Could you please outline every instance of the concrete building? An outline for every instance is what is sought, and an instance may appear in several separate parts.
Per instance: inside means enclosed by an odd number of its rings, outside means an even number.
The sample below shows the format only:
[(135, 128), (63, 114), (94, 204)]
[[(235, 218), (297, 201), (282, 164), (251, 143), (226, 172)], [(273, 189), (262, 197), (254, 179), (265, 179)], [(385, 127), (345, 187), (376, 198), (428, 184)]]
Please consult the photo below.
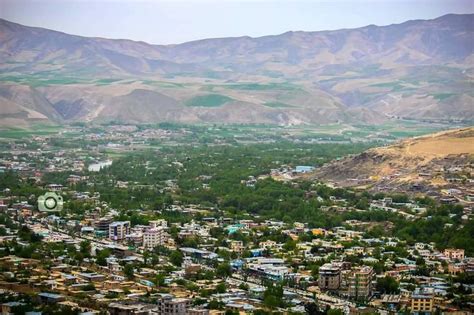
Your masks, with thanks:
[(95, 222), (95, 227), (97, 231), (101, 231), (107, 233), (109, 230), (109, 225), (113, 222), (113, 218), (111, 217), (103, 217), (101, 218)]
[(243, 242), (241, 241), (236, 241), (234, 240), (230, 242), (230, 247), (231, 251), (239, 253), (243, 252), (245, 248)]
[(160, 220), (155, 220), (149, 221), (149, 226), (152, 228), (159, 228), (157, 227), (167, 228), (167, 221), (163, 219), (158, 219)]
[(3, 303), (1, 306), (1, 314), (4, 315), (11, 315), (16, 314), (13, 312), (15, 307), (19, 307), (27, 304), (24, 303), (15, 301), (10, 301), (12, 302)]
[(130, 230), (130, 221), (116, 221), (118, 222), (114, 222), (109, 225), (109, 239), (115, 241), (119, 241), (124, 240), (127, 234), (129, 234)]
[(365, 300), (369, 298), (372, 294), (372, 282), (374, 274), (373, 268), (368, 266), (364, 266), (355, 270), (353, 270), (349, 276), (348, 281), (348, 293), (350, 297), (356, 300)]
[(465, 256), (464, 253), (464, 249), (457, 249), (449, 248), (444, 250), (444, 255), (448, 258), (452, 260), (463, 260)]
[(108, 311), (110, 315), (147, 315), (152, 314), (153, 309), (150, 309), (149, 305), (143, 304), (130, 304), (114, 303), (110, 303), (108, 306)]
[(411, 312), (416, 314), (423, 313), (432, 313), (433, 311), (433, 296), (428, 294), (421, 294), (417, 292), (416, 292), (412, 295), (411, 300)]
[(152, 249), (160, 245), (164, 245), (167, 239), (165, 230), (161, 227), (156, 227), (158, 228), (151, 228), (147, 230), (143, 233), (143, 246), (148, 249)]
[(186, 315), (188, 310), (191, 306), (191, 299), (183, 298), (176, 298), (171, 295), (164, 295), (157, 300), (158, 308), (158, 314), (165, 315)]
[(320, 290), (339, 290), (341, 283), (341, 269), (340, 267), (330, 263), (327, 263), (320, 267), (319, 272), (319, 276), (318, 283)]

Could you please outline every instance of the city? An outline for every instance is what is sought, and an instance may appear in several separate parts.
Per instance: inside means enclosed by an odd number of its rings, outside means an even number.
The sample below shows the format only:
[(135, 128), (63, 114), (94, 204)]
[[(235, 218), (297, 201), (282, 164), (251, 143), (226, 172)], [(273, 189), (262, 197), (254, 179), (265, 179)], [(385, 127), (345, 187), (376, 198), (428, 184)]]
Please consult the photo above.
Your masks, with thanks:
[(0, 315), (238, 315), (474, 315), (474, 0), (0, 0)]

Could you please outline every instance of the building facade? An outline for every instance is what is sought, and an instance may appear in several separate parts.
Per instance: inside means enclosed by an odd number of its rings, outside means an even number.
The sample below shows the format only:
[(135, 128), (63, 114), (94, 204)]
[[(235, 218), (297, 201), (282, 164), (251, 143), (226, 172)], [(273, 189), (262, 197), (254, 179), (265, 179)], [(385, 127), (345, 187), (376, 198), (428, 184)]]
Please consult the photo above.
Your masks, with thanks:
[(352, 271), (349, 277), (348, 282), (348, 293), (350, 297), (356, 300), (366, 300), (372, 295), (373, 289), (372, 282), (374, 274), (373, 267), (365, 266)]
[(341, 271), (340, 267), (330, 263), (327, 263), (320, 267), (319, 272), (319, 276), (318, 283), (320, 290), (339, 290), (341, 283)]
[(129, 234), (130, 230), (130, 221), (116, 221), (118, 222), (114, 222), (109, 225), (109, 239), (115, 241), (120, 241), (125, 239), (127, 234)]
[(166, 231), (162, 227), (158, 227), (156, 228), (151, 228), (147, 230), (143, 233), (143, 246), (147, 249), (152, 249), (156, 247), (156, 246), (163, 245), (165, 244), (167, 239), (166, 235)]

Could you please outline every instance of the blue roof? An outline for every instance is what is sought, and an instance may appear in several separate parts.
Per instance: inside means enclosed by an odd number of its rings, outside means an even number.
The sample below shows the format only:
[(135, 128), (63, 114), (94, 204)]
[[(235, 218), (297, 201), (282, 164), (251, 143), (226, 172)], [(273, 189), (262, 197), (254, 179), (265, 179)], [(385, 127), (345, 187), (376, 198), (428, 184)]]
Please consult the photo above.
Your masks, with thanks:
[(42, 297), (50, 298), (55, 299), (62, 298), (63, 296), (59, 294), (50, 293), (44, 292), (37, 294)]
[(312, 166), (296, 166), (295, 171), (298, 172), (308, 172), (314, 170), (314, 167)]

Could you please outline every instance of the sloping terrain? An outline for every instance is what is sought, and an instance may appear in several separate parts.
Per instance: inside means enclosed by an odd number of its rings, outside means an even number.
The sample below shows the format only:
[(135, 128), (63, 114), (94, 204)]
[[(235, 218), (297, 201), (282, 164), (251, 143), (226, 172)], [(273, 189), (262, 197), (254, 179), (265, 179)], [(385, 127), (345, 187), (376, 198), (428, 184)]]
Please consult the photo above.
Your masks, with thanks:
[[(352, 122), (380, 123), (396, 117), (431, 120), (474, 120), (473, 100), (474, 50), (474, 15), (456, 15), (452, 14), (431, 20), (419, 20), (381, 27), (372, 25), (360, 28), (317, 32), (288, 32), (283, 34), (256, 38), (244, 37), (199, 40), (178, 45), (152, 45), (142, 42), (76, 36), (40, 28), (24, 26), (0, 19), (0, 85), (17, 85), (36, 96), (37, 106), (3, 92), (0, 107), (12, 106), (11, 102), (39, 113), (52, 121), (120, 120), (134, 122), (150, 122), (163, 120), (230, 123), (234, 122), (292, 124)], [(137, 110), (124, 108), (138, 105), (144, 90), (151, 91)], [(229, 101), (215, 104), (214, 99), (225, 99)]]
[(308, 176), (314, 179), (333, 182), (341, 186), (359, 186), (368, 185), (373, 187), (377, 190), (395, 189), (399, 187), (411, 187), (414, 183), (419, 190), (418, 184), (425, 187), (442, 186), (447, 184), (450, 169), (460, 167), (459, 173), (470, 175), (474, 161), (474, 127), (452, 130), (405, 140), (390, 146), (371, 149), (363, 153), (324, 165)]

